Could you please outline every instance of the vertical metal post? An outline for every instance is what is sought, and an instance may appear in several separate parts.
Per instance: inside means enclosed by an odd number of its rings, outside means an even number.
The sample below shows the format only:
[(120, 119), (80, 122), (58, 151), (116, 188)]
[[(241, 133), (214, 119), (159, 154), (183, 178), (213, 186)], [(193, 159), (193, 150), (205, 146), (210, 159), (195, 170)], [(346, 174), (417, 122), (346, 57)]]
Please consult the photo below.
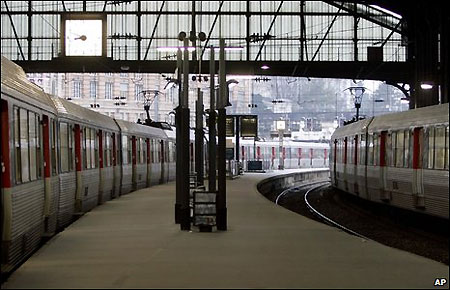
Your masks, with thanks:
[(190, 112), (188, 106), (189, 86), (188, 88), (189, 80), (189, 52), (187, 48), (189, 45), (189, 40), (187, 37), (184, 41), (183, 77), (183, 93), (181, 101), (181, 129), (181, 148), (180, 148), (182, 156), (180, 161), (181, 167), (181, 184), (180, 186), (182, 191), (181, 198), (181, 207), (180, 212), (181, 216), (180, 225), (181, 230), (190, 230), (190, 223), (189, 190), (189, 162), (185, 161), (190, 159), (189, 142), (189, 122)]
[[(236, 148), (235, 157), (236, 155), (236, 161), (238, 165), (240, 161), (240, 143), (239, 145), (240, 137), (240, 116), (235, 116), (236, 126), (235, 138)], [(238, 174), (239, 176), (239, 171)]]
[(215, 103), (216, 92), (215, 87), (215, 61), (214, 48), (215, 47), (211, 46), (210, 51), (210, 62), (209, 66), (210, 76), (210, 101), (209, 126), (209, 174), (208, 172), (209, 180), (209, 192), (216, 192), (216, 129), (215, 124), (216, 120)]
[(178, 49), (177, 54), (177, 69), (178, 91), (178, 105), (175, 110), (176, 114), (175, 114), (176, 136), (176, 192), (175, 215), (175, 224), (181, 224), (181, 210), (182, 196), (183, 192), (182, 187), (183, 180), (182, 173), (182, 167), (183, 157), (181, 147), (182, 149), (181, 132), (182, 125), (181, 119), (181, 115), (182, 91), (181, 81), (182, 63), (182, 54), (181, 49)]
[(218, 190), (216, 207), (217, 219), (217, 230), (227, 230), (227, 219), (226, 196), (226, 162), (225, 158), (226, 150), (226, 111), (225, 107), (227, 102), (227, 93), (228, 93), (226, 81), (225, 66), (225, 39), (220, 39), (219, 68), (219, 85), (220, 97), (218, 103)]
[(204, 145), (203, 139), (204, 135), (203, 128), (203, 93), (199, 87), (197, 91), (198, 98), (196, 102), (196, 118), (195, 141), (195, 158), (196, 162), (195, 164), (195, 168), (197, 175), (197, 185), (204, 185), (204, 169), (203, 164), (204, 166), (203, 153), (203, 143)]

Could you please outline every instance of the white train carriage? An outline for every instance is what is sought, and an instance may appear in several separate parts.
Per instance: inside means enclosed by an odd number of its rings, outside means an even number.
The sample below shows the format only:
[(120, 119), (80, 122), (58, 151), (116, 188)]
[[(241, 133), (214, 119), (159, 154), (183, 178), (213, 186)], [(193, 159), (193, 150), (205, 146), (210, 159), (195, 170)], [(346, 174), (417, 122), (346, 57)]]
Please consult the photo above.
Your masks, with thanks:
[(448, 104), (443, 104), (372, 118), (348, 125), (336, 130), (332, 137), (334, 151), (330, 168), (334, 186), (363, 198), (377, 202), (385, 202), (391, 205), (448, 219), (449, 201), (448, 185), (449, 175), (448, 171), (449, 157), (449, 109)]
[(53, 101), (58, 110), (59, 122), (60, 174), (60, 204), (59, 213), (62, 223), (66, 223), (66, 219), (70, 219), (70, 214), (86, 212), (98, 205), (112, 198), (117, 189), (114, 187), (115, 179), (120, 177), (115, 174), (113, 161), (114, 155), (112, 148), (114, 137), (119, 131), (112, 118), (82, 107), (63, 99), (55, 97)]
[(50, 97), (42, 91), (39, 87), (28, 81), (24, 72), (21, 68), (2, 56), (1, 63), (1, 188), (2, 240), (2, 271), (7, 271), (29, 254), (38, 246), (43, 234), (55, 232), (58, 193), (55, 148), (55, 125), (56, 111)]
[(121, 194), (125, 194), (137, 189), (144, 188), (148, 186), (165, 182), (165, 176), (168, 176), (165, 161), (166, 157), (164, 152), (165, 142), (167, 142), (167, 137), (163, 130), (156, 128), (115, 119), (116, 122), (120, 129), (121, 137), (121, 149), (122, 147), (121, 158), (122, 177), (121, 184)]
[(166, 157), (167, 163), (166, 161), (167, 167), (167, 182), (176, 180), (176, 134), (175, 127), (172, 129), (165, 129), (164, 132), (167, 136), (166, 149), (165, 151), (167, 155)]
[(240, 143), (241, 150), (240, 155), (241, 162), (244, 170), (247, 170), (247, 161), (255, 160), (258, 161), (262, 161), (264, 170), (274, 169), (278, 169), (280, 164), (280, 157), (284, 168), (288, 169), (293, 168), (310, 168), (329, 167), (328, 158), (329, 144), (325, 143), (299, 142), (287, 140), (283, 141), (282, 149), (280, 151), (280, 143), (277, 141), (269, 141), (265, 142), (242, 139)]

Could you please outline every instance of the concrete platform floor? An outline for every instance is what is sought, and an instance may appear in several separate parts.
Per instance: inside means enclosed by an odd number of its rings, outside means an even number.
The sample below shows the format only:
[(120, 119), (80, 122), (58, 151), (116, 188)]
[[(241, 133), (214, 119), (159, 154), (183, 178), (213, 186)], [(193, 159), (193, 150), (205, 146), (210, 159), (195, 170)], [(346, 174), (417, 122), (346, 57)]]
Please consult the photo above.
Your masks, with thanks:
[(448, 278), (449, 270), (448, 266), (425, 258), (353, 236), (331, 227), (308, 219), (274, 204), (258, 193), (256, 189), (257, 182), (276, 173), (266, 174), (247, 174), (237, 179), (227, 181), (228, 193), (228, 231), (207, 233), (181, 231), (174, 221), (175, 183), (156, 186), (126, 195), (93, 209), (47, 243), (3, 283), (2, 288), (448, 288), (434, 286), (435, 278)]

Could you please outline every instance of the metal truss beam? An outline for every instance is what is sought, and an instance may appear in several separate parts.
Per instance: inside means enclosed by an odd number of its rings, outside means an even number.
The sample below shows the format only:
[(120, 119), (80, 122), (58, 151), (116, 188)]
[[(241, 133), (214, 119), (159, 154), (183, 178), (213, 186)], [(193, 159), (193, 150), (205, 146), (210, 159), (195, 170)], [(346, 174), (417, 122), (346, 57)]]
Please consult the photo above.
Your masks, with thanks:
[[(279, 13), (281, 8), (284, 1), (281, 1), (273, 18), (267, 31), (266, 35), (269, 36), (271, 30), (277, 17)], [(264, 46), (267, 39), (265, 37), (260, 47), (256, 57), (255, 60), (256, 61), (260, 57), (261, 53), (262, 50)]]
[(18, 35), (13, 21), (9, 8), (7, 4), (7, 1), (2, 1), (4, 2), (7, 13), (6, 13), (8, 16), (13, 30), (14, 36), (15, 34), (15, 39), (17, 43), (19, 50), (23, 60), (25, 60), (25, 58), (21, 45), (19, 41)]
[[(256, 75), (302, 77), (357, 79), (366, 79), (386, 81), (397, 83), (410, 83), (412, 76), (412, 64), (405, 62), (383, 62), (345, 61), (336, 62), (330, 61), (307, 61), (303, 62), (281, 61), (269, 61), (265, 62), (271, 69), (266, 71), (261, 70), (259, 61), (227, 61), (227, 74), (248, 75)], [(53, 72), (58, 73), (75, 72), (79, 73), (88, 72), (124, 72), (121, 68), (128, 67), (127, 72), (152, 73), (174, 73), (176, 66), (176, 61), (165, 60), (151, 61), (132, 61), (128, 60), (120, 61), (116, 61), (109, 58), (83, 57), (68, 57), (66, 58), (56, 58), (50, 61), (15, 61), (18, 65), (22, 66), (27, 73), (36, 73)], [(202, 73), (209, 74), (209, 61), (202, 61)], [(195, 73), (195, 63), (190, 63), (190, 72)], [(219, 66), (216, 61), (216, 68)], [(295, 67), (298, 67), (293, 74)]]
[(166, 1), (163, 1), (163, 2), (160, 8), (159, 13), (154, 26), (150, 40), (148, 45), (146, 51), (144, 58), (144, 60), (146, 60), (149, 50), (150, 47), (154, 37), (161, 15), (161, 13), (164, 7)]

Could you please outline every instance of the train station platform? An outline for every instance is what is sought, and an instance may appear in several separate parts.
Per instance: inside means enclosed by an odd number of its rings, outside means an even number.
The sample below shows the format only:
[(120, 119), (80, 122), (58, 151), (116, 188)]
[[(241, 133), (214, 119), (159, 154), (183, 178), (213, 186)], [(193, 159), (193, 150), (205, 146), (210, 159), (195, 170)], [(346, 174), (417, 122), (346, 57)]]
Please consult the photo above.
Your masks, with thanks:
[(181, 231), (179, 226), (174, 223), (175, 183), (160, 185), (137, 191), (108, 202), (90, 211), (49, 241), (9, 277), (1, 288), (434, 288), (436, 278), (448, 278), (449, 266), (422, 257), (353, 236), (334, 228), (311, 220), (274, 204), (259, 193), (256, 188), (258, 182), (268, 177), (287, 172), (281, 171), (267, 174), (247, 173), (239, 178), (227, 181), (228, 231), (198, 232)]

